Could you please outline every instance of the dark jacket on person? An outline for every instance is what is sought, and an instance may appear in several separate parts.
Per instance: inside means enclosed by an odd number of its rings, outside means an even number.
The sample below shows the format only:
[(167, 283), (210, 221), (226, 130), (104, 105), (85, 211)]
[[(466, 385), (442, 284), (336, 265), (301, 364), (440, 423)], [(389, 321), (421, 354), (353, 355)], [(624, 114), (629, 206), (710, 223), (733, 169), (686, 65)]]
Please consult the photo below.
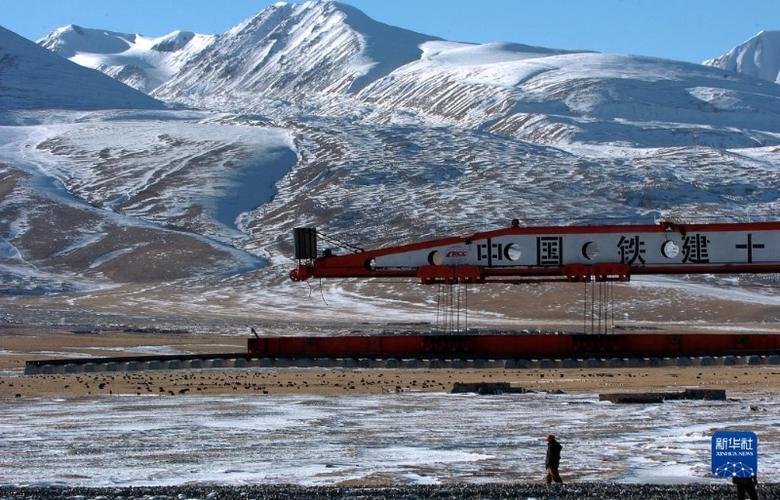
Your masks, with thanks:
[(557, 469), (560, 463), (560, 456), (562, 447), (556, 440), (552, 440), (548, 442), (546, 455), (545, 466), (546, 468), (550, 468)]

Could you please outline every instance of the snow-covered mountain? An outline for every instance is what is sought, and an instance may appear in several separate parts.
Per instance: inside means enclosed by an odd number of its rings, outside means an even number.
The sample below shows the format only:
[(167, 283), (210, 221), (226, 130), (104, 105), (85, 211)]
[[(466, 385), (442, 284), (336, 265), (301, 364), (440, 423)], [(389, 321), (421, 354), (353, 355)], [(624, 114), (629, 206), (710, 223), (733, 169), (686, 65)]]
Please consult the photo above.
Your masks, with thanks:
[(177, 73), (185, 63), (197, 55), (215, 40), (217, 36), (200, 34), (184, 31), (175, 31), (160, 37), (148, 37), (138, 34), (121, 33), (103, 30), (86, 28), (71, 24), (58, 29), (37, 42), (42, 46), (80, 65), (98, 70), (132, 87), (148, 93)]
[(162, 103), (109, 77), (98, 72), (73, 63), (0, 26), (0, 110), (39, 109), (51, 108), (60, 109), (88, 109), (135, 108), (158, 109), (164, 107)]
[(297, 105), (297, 112), (357, 119), (372, 123), (420, 123), (466, 127), (548, 144), (564, 142), (615, 143), (655, 147), (678, 146), (689, 144), (734, 147), (778, 143), (780, 130), (780, 89), (715, 68), (656, 58), (549, 49), (512, 43), (469, 44), (444, 41), (377, 23), (347, 4), (326, 1), (273, 5), (227, 32), (152, 94), (159, 98), (212, 109), (269, 113), (285, 118)]
[[(445, 41), (375, 22), (353, 8), (333, 1), (274, 5), (218, 37), (152, 93), (160, 99), (192, 105), (201, 110), (37, 114), (18, 117), (25, 126), (0, 128), (0, 269), (11, 265), (17, 278), (33, 266), (65, 282), (105, 274), (117, 285), (108, 292), (91, 290), (78, 296), (79, 308), (88, 304), (157, 314), (208, 315), (320, 319), (381, 317), (430, 319), (429, 296), (407, 284), (323, 283), (318, 294), (329, 306), (309, 298), (312, 291), (289, 283), (292, 227), (309, 225), (366, 248), (496, 227), (516, 218), (528, 224), (566, 223), (610, 217), (650, 220), (657, 215), (682, 220), (712, 215), (726, 220), (758, 218), (779, 212), (780, 199), (780, 85), (716, 68), (646, 57), (541, 48), (514, 43), (469, 44)], [(650, 321), (665, 318), (671, 321), (709, 320), (718, 298), (674, 284), (676, 292), (633, 290), (623, 305)], [(40, 217), (29, 202), (3, 186), (15, 186), (21, 177), (23, 195), (54, 184), (84, 210), (116, 223), (104, 234), (74, 224), (52, 245), (48, 239), (54, 217)], [(482, 294), (485, 309), (507, 316), (553, 320), (583, 311), (576, 294), (541, 287), (523, 291), (523, 307), (495, 288)], [(149, 260), (153, 250), (172, 269), (155, 281), (153, 268), (144, 268), (143, 276), (127, 276), (128, 267)], [(148, 241), (175, 235), (189, 257), (178, 264), (175, 249)], [(756, 304), (777, 304), (755, 293), (743, 295)], [(140, 238), (120, 244), (125, 231)], [(154, 227), (153, 238), (134, 229)], [(129, 45), (122, 34), (108, 38)], [(143, 289), (130, 287), (127, 282), (144, 282)]]
[(737, 72), (776, 83), (780, 83), (780, 31), (761, 31), (756, 35), (717, 58), (706, 60), (703, 64), (720, 68), (729, 71)]
[(437, 38), (378, 23), (351, 6), (334, 2), (306, 2), (298, 4), (279, 2), (229, 30), (183, 68), (181, 72), (157, 90), (156, 94), (169, 98), (197, 99), (218, 96), (232, 97), (239, 93), (283, 98), (298, 102), (306, 101), (312, 92), (331, 94), (353, 93), (421, 56), (420, 44)]
[(371, 114), (379, 120), (392, 121), (402, 112), (412, 112), (431, 121), (439, 121), (545, 143), (615, 143), (656, 147), (693, 144), (732, 147), (777, 143), (780, 130), (780, 89), (746, 78), (728, 77), (723, 71), (687, 63), (639, 56), (592, 53), (570, 53), (503, 44), (469, 45), (434, 42), (423, 44), (424, 57), (376, 81), (358, 93), (356, 98), (371, 106)]

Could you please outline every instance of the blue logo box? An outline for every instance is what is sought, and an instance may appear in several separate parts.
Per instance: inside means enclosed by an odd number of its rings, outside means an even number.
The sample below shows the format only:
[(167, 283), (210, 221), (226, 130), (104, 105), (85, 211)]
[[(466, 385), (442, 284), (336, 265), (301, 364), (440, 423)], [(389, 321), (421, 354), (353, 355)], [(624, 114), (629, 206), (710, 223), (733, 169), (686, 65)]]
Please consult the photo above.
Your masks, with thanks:
[(756, 434), (752, 432), (719, 431), (713, 434), (711, 442), (712, 456), (711, 470), (713, 475), (718, 477), (731, 478), (735, 477), (746, 478), (758, 475), (758, 439)]

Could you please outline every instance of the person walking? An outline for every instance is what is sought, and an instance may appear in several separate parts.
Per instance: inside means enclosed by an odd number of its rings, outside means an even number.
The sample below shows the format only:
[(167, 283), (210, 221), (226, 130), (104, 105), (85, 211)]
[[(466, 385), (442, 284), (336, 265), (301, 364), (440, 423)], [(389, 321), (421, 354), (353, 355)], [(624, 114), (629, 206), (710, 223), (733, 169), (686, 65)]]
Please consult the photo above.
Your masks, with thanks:
[(758, 497), (756, 488), (757, 482), (756, 475), (749, 477), (741, 477), (733, 476), (732, 481), (737, 487), (737, 495), (739, 500), (746, 500), (746, 493), (751, 500), (757, 500)]
[(560, 456), (562, 447), (560, 443), (556, 439), (554, 435), (551, 434), (546, 437), (547, 445), (546, 459), (545, 461), (546, 473), (545, 480), (548, 485), (554, 481), (557, 483), (563, 483), (559, 473)]

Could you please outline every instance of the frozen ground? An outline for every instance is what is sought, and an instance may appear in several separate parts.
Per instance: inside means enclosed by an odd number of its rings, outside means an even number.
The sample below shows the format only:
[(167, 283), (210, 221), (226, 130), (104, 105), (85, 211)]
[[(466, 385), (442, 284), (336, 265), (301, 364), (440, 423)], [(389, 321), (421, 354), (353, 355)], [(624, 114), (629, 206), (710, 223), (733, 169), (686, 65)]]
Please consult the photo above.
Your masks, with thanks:
[(780, 467), (778, 431), (780, 424), (780, 401), (775, 394), (753, 394), (722, 402), (676, 401), (653, 405), (617, 405), (597, 401), (596, 395), (564, 395), (534, 394), (491, 396), (404, 393), (372, 396), (176, 397), (110, 397), (101, 399), (12, 401), (0, 406), (0, 485), (130, 486), (135, 485), (177, 485), (193, 482), (210, 482), (230, 485), (276, 483), (327, 485), (349, 480), (375, 480), (397, 484), (429, 484), (534, 481), (542, 477), (545, 446), (542, 438), (548, 431), (559, 435), (563, 446), (563, 477), (571, 481), (612, 480), (623, 483), (668, 483), (723, 482), (709, 477), (710, 438), (715, 429), (750, 430), (759, 434), (760, 470), (775, 471)]
[[(54, 34), (47, 45), (81, 55), (81, 63), (119, 68), (125, 56), (172, 57), (193, 43), (204, 50), (154, 92), (170, 104), (185, 102), (199, 109), (75, 112), (26, 109), (0, 112), (0, 297), (9, 322), (39, 324), (49, 317), (112, 314), (124, 319), (183, 317), (194, 323), (223, 319), (341, 323), (431, 322), (435, 316), (436, 295), (410, 282), (358, 282), (290, 283), (293, 227), (311, 226), (364, 249), (504, 227), (515, 217), (524, 225), (602, 221), (703, 220), (743, 221), (778, 217), (780, 86), (712, 68), (645, 57), (547, 49), (512, 43), (466, 44), (444, 41), (374, 22), (355, 9), (333, 2), (273, 5), (209, 43), (183, 31), (161, 40), (71, 26)], [(777, 278), (646, 279), (619, 288), (618, 318), (629, 325), (773, 326), (778, 324)], [(470, 301), (472, 326), (514, 325), (521, 329), (582, 322), (581, 287), (494, 287), (474, 291)]]

